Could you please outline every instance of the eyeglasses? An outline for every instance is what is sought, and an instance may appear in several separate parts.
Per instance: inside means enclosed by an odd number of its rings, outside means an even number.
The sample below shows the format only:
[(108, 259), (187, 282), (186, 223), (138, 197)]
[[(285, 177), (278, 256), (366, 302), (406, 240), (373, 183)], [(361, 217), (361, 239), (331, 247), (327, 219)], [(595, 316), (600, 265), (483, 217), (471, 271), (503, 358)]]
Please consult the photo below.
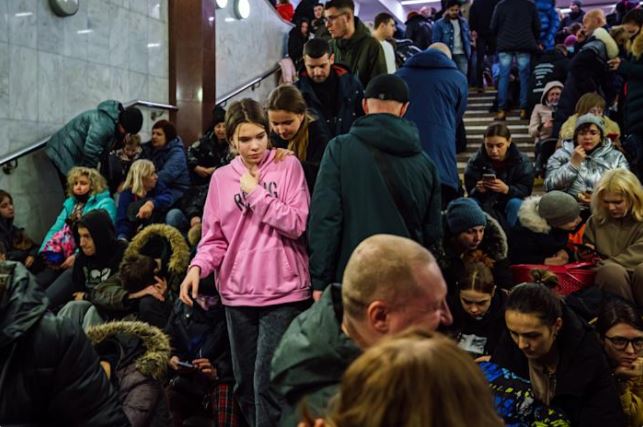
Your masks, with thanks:
[(604, 337), (610, 341), (613, 346), (618, 350), (625, 350), (631, 343), (634, 350), (639, 351), (643, 349), (643, 337), (633, 338), (635, 339), (630, 339), (623, 337), (618, 336), (610, 337)]

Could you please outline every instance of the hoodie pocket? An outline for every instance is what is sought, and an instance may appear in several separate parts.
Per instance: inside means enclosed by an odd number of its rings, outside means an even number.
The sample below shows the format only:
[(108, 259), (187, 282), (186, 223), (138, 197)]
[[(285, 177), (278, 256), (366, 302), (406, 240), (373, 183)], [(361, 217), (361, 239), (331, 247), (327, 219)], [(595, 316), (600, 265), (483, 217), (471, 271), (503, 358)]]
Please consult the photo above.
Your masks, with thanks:
[(230, 292), (240, 295), (282, 295), (297, 288), (298, 279), (297, 274), (290, 264), (283, 248), (276, 247), (268, 249), (263, 249), (237, 252), (226, 287)]

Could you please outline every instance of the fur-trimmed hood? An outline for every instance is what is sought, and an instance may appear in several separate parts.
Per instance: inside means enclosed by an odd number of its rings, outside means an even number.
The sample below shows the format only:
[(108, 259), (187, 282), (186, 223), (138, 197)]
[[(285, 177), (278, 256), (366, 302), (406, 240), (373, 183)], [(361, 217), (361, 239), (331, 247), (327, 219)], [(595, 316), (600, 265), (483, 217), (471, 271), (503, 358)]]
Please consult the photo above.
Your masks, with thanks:
[(612, 59), (617, 57), (619, 53), (619, 48), (616, 42), (604, 28), (597, 28), (592, 34), (592, 36), (604, 43), (608, 59)]
[(630, 48), (631, 53), (634, 58), (639, 59), (643, 53), (643, 31), (641, 31), (632, 42)]
[[(497, 220), (486, 213), (485, 214), (487, 221), (483, 239), (478, 249), (482, 251), (496, 262), (506, 259), (508, 255), (508, 240), (506, 234)], [(448, 230), (446, 218), (446, 212), (443, 212), (443, 224), (445, 224), (445, 236), (450, 239), (455, 236)]]
[(189, 264), (190, 256), (189, 248), (185, 240), (181, 234), (176, 228), (163, 224), (154, 224), (144, 228), (142, 231), (135, 236), (125, 251), (124, 258), (132, 255), (139, 254), (141, 250), (145, 245), (153, 236), (158, 235), (165, 238), (169, 242), (171, 249), (171, 255), (168, 262), (167, 269), (170, 274), (180, 275), (184, 274)]
[(160, 380), (164, 378), (171, 352), (170, 341), (169, 337), (158, 328), (150, 325), (144, 322), (136, 321), (118, 321), (107, 323), (89, 328), (87, 335), (94, 346), (118, 335), (129, 335), (140, 339), (145, 350), (141, 355), (136, 358), (135, 363), (136, 369), (145, 376)]
[(520, 208), (518, 214), (518, 218), (522, 226), (536, 233), (547, 234), (551, 231), (551, 227), (544, 218), (539, 215), (538, 210), (539, 203), (542, 197), (543, 196), (532, 196), (525, 199)]

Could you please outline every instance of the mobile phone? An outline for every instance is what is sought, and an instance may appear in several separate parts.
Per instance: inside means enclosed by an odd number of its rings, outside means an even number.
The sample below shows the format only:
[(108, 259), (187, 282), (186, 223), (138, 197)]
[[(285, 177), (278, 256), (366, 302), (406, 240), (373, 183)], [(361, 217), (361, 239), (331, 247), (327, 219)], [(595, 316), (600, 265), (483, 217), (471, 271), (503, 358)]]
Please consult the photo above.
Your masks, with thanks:
[(484, 181), (492, 181), (496, 179), (496, 175), (492, 173), (486, 173), (482, 175), (483, 182)]
[(196, 369), (196, 368), (192, 363), (183, 361), (178, 361), (177, 364), (179, 367), (187, 369)]

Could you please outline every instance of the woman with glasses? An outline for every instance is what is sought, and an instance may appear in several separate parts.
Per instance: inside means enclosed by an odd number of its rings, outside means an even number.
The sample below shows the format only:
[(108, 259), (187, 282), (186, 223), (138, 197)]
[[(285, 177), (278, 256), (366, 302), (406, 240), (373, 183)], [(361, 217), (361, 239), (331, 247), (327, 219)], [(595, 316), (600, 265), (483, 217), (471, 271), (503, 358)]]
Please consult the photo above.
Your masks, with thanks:
[(618, 383), (622, 407), (627, 419), (627, 426), (643, 426), (643, 321), (634, 307), (620, 300), (614, 300), (604, 306), (597, 320), (596, 327), (613, 370), (614, 375)]
[(588, 221), (584, 236), (585, 243), (594, 247), (604, 258), (598, 266), (595, 281), (596, 285), (608, 292), (633, 303), (639, 307), (643, 307), (643, 190), (639, 181), (633, 173), (624, 169), (617, 169), (606, 173), (599, 182), (595, 190), (592, 201), (592, 215)]
[(564, 142), (562, 147), (557, 150), (548, 161), (546, 171), (545, 187), (546, 191), (558, 190), (563, 191), (575, 197), (587, 212), (594, 187), (604, 173), (610, 170), (620, 168), (628, 169), (628, 164), (622, 153), (616, 149), (610, 140), (606, 137), (604, 123), (600, 118), (592, 114), (585, 114), (577, 119), (573, 140)]

